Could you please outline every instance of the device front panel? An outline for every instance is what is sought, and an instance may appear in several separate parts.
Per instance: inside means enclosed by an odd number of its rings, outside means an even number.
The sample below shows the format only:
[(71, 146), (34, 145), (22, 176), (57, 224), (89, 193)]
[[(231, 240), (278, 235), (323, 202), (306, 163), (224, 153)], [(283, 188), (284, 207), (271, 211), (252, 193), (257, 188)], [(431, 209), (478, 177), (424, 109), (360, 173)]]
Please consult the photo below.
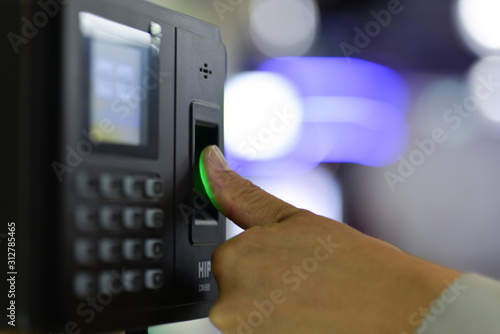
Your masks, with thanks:
[(61, 289), (60, 302), (64, 307), (64, 318), (85, 330), (112, 328), (117, 325), (140, 324), (155, 321), (147, 316), (155, 310), (174, 306), (173, 286), (175, 273), (173, 209), (174, 195), (174, 129), (175, 55), (174, 28), (163, 22), (156, 22), (142, 14), (132, 15), (126, 6), (109, 8), (97, 2), (79, 1), (70, 6), (65, 14), (64, 49), (63, 106), (61, 160), (56, 169), (61, 182), (62, 198), (60, 217), (63, 233), (61, 244)]

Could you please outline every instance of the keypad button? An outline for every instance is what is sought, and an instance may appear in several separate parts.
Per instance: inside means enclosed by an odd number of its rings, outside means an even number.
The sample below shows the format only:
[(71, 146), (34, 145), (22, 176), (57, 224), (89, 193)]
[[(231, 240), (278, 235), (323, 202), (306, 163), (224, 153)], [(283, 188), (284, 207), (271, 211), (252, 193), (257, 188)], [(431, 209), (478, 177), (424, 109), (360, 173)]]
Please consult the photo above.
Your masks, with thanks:
[(126, 208), (123, 212), (123, 224), (125, 228), (134, 230), (141, 229), (143, 226), (144, 216), (143, 209), (139, 208)]
[(107, 173), (101, 175), (99, 179), (99, 190), (102, 196), (106, 198), (117, 198), (121, 197), (121, 185), (120, 178), (116, 176)]
[(142, 272), (139, 270), (127, 270), (123, 272), (123, 283), (124, 289), (128, 292), (137, 292), (142, 290), (143, 288)]
[(145, 287), (148, 289), (157, 289), (161, 288), (164, 284), (164, 275), (162, 270), (156, 269), (145, 270), (144, 283)]
[(128, 239), (123, 241), (123, 255), (126, 260), (133, 261), (138, 261), (142, 260), (143, 256), (143, 244), (142, 240), (138, 239)]
[(145, 256), (150, 259), (157, 259), (162, 257), (164, 253), (164, 248), (163, 241), (159, 239), (151, 239), (145, 241)]
[(131, 198), (141, 198), (143, 195), (144, 182), (143, 178), (136, 176), (126, 176), (123, 180), (123, 192), (126, 197)]
[(96, 197), (98, 194), (98, 183), (96, 177), (90, 173), (86, 172), (81, 172), (76, 175), (75, 182), (76, 191), (79, 195), (83, 197)]
[(121, 212), (119, 208), (113, 207), (102, 207), (99, 211), (99, 224), (102, 229), (109, 231), (115, 231), (120, 230), (121, 226)]
[(99, 287), (101, 290), (105, 290), (109, 291), (113, 294), (118, 294), (122, 292), (124, 288), (122, 283), (121, 278), (118, 274), (114, 274), (114, 273), (110, 271), (105, 271), (107, 272), (102, 272), (99, 276)]
[(145, 216), (145, 226), (148, 228), (160, 228), (163, 226), (164, 222), (164, 217), (163, 210), (155, 208), (148, 208), (150, 209), (146, 209)]
[(150, 198), (158, 198), (162, 196), (163, 194), (164, 188), (163, 184), (160, 179), (156, 178), (151, 178), (146, 180), (145, 185), (145, 195)]
[(88, 239), (80, 239), (75, 242), (74, 246), (75, 258), (78, 263), (82, 265), (94, 265), (97, 261), (97, 247), (96, 243), (92, 240)]
[(76, 209), (75, 214), (75, 220), (77, 228), (81, 231), (86, 232), (91, 232), (97, 230), (97, 215), (96, 211), (88, 207), (84, 206), (81, 206)]
[(102, 239), (99, 244), (99, 256), (102, 261), (108, 263), (115, 263), (121, 261), (121, 249), (119, 240), (115, 239)]
[(76, 274), (74, 278), (74, 292), (76, 296), (83, 299), (90, 296), (95, 295), (97, 288), (97, 284), (95, 278), (91, 273), (85, 272), (81, 272)]

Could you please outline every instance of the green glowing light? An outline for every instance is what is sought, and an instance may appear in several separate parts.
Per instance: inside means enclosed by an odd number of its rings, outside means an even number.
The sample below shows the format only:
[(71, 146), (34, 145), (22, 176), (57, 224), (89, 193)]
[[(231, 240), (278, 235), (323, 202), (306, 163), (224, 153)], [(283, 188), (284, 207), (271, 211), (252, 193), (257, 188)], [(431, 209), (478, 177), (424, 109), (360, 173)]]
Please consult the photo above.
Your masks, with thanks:
[(203, 161), (200, 156), (199, 163), (199, 168), (201, 179), (207, 195), (213, 204), (216, 206), (214, 201), (215, 195), (210, 187), (208, 179), (206, 172), (205, 165)]

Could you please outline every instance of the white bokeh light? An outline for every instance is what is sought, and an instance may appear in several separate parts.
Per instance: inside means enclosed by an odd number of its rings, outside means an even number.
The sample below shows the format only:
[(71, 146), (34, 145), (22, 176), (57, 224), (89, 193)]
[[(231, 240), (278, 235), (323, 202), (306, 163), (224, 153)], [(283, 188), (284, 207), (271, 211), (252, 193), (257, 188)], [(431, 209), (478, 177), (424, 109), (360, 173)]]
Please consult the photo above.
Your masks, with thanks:
[(276, 74), (257, 72), (248, 72), (237, 75), (227, 82), (225, 97), (225, 146), (233, 155), (241, 159), (249, 161), (263, 160), (282, 157), (292, 149), (297, 140), (302, 121), (302, 108), (300, 99), (294, 85), (285, 78)]
[(457, 18), (460, 29), (466, 41), (473, 50), (478, 54), (482, 56), (500, 52), (500, 1), (496, 0), (458, 0), (457, 5)]
[(475, 96), (479, 104), (479, 109), (488, 119), (496, 122), (500, 122), (500, 90), (497, 85), (500, 81), (500, 57), (494, 56), (490, 56), (479, 60), (471, 69), (468, 76), (468, 83), (470, 91), (470, 96)]
[[(248, 178), (255, 184), (271, 194), (299, 208), (305, 209), (322, 216), (341, 222), (343, 221), (343, 199), (342, 190), (333, 169), (324, 165), (320, 165), (309, 173), (300, 176), (288, 177), (256, 177)], [(228, 220), (227, 229), (227, 239), (231, 238), (244, 231)]]
[(300, 56), (306, 53), (310, 48), (314, 42), (319, 24), (319, 13), (317, 3), (313, 0), (252, 0), (250, 4), (250, 30), (252, 39), (257, 48), (262, 52), (270, 57), (285, 56)]

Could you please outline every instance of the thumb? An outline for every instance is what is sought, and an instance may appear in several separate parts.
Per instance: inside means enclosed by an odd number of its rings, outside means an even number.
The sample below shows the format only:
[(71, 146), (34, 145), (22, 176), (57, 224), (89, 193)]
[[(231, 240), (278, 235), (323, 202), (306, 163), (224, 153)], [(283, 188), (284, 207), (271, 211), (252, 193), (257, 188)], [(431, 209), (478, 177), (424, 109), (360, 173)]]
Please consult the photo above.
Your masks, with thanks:
[(201, 153), (200, 164), (200, 171), (203, 182), (209, 196), (212, 202), (219, 211), (243, 229), (247, 229), (256, 226), (262, 226), (271, 223), (280, 222), (290, 217), (303, 211), (269, 194), (249, 181), (244, 179), (235, 172), (231, 170), (222, 153), (217, 146), (209, 146)]

